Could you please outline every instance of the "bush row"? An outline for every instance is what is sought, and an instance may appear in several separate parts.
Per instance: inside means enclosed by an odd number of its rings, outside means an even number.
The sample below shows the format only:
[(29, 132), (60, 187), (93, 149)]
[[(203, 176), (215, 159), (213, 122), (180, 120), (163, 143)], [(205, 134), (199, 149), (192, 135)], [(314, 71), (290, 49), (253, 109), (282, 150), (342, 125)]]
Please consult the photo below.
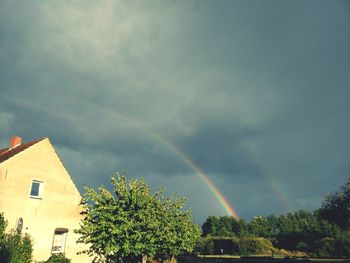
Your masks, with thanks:
[(281, 249), (274, 247), (270, 239), (259, 237), (245, 237), (239, 238), (235, 237), (231, 238), (223, 237), (202, 237), (198, 242), (193, 253), (197, 254), (208, 255), (223, 254), (227, 254), (245, 256), (257, 255), (264, 256), (296, 256), (301, 257), (307, 255), (303, 252), (297, 251), (289, 251)]

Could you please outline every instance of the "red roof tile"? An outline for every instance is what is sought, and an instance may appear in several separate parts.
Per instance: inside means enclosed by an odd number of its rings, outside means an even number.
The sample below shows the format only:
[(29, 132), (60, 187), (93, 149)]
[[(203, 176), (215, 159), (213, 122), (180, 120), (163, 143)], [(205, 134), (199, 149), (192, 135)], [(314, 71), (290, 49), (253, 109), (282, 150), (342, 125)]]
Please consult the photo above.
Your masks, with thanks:
[(0, 149), (0, 163), (8, 159), (21, 152), (25, 150), (31, 146), (44, 139), (46, 138), (42, 138), (37, 140), (36, 140), (21, 144), (13, 148), (8, 148)]

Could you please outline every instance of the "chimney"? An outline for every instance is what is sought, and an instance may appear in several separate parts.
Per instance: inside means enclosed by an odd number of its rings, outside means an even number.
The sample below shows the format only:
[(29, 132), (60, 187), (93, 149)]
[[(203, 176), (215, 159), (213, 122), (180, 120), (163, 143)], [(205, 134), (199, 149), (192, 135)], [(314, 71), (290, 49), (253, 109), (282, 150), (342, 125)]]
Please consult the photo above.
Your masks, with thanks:
[(13, 148), (20, 145), (21, 143), (22, 138), (18, 136), (13, 136), (10, 141), (10, 148)]

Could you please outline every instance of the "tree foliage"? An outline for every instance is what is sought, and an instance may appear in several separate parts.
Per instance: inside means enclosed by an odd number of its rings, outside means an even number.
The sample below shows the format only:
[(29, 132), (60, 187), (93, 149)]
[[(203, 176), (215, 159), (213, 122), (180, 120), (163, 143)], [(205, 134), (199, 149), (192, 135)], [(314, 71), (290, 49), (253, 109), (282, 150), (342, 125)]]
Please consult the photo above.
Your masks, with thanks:
[(196, 246), (195, 247), (194, 252), (195, 254), (210, 255), (214, 254), (214, 242), (212, 237), (201, 237), (197, 242)]
[(228, 237), (232, 237), (237, 236), (237, 237), (246, 235), (248, 228), (248, 227), (245, 220), (243, 219), (239, 219), (239, 220), (233, 217), (225, 216), (218, 217), (216, 216), (209, 216), (206, 220), (202, 226), (202, 235), (205, 236)]
[(5, 233), (6, 225), (7, 227), (7, 222), (4, 217), (2, 213), (0, 213), (0, 262), (15, 263), (21, 262), (22, 263), (30, 263), (32, 258), (33, 246), (32, 241), (29, 235), (25, 234), (23, 235), (16, 230), (12, 230), (11, 229), (9, 233)]
[[(318, 256), (350, 256), (350, 178), (347, 183), (338, 191), (331, 194), (326, 197), (320, 209), (313, 212), (302, 210), (284, 215), (276, 216), (272, 215), (267, 217), (261, 216), (255, 217), (249, 222), (228, 217), (218, 217), (212, 216), (208, 217), (202, 227), (204, 237), (239, 237), (242, 244), (258, 244), (256, 238), (262, 237), (270, 240), (274, 246), (280, 249), (285, 249), (289, 251), (299, 251)], [(244, 253), (244, 246), (241, 246), (240, 253)], [(246, 251), (254, 251), (249, 249)]]
[(332, 223), (337, 225), (343, 229), (350, 229), (350, 177), (345, 185), (340, 188), (339, 190), (327, 195), (319, 211), (319, 216), (324, 219)]
[(84, 218), (81, 222), (80, 229), (75, 231), (82, 236), (78, 242), (84, 243), (89, 245), (89, 249), (84, 252), (103, 260), (116, 262), (121, 259), (125, 262), (133, 262), (140, 261), (144, 255), (151, 259), (155, 256), (174, 255), (192, 251), (199, 236), (199, 227), (192, 222), (192, 215), (191, 210), (183, 210), (186, 200), (175, 195), (168, 198), (164, 196), (164, 190), (160, 190), (153, 194), (150, 193), (150, 189), (142, 179), (138, 180), (134, 179), (127, 181), (125, 174), (117, 174), (110, 179), (113, 187), (113, 193), (108, 191), (105, 187), (100, 186), (97, 192), (91, 188), (86, 187), (82, 202), (84, 209)]

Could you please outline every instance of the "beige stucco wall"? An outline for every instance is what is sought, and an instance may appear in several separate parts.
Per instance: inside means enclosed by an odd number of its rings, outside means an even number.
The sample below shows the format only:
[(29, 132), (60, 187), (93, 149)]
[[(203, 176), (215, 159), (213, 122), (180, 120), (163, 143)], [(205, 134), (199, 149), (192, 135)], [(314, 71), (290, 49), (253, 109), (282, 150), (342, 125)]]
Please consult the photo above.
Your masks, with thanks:
[[(79, 204), (81, 197), (79, 193), (48, 139), (44, 139), (0, 164), (0, 212), (4, 212), (5, 217), (9, 223), (9, 228), (15, 228), (18, 218), (23, 218), (24, 224), (23, 232), (29, 233), (34, 240), (34, 259), (40, 261), (48, 259), (51, 254), (52, 245), (55, 228), (68, 228), (65, 253), (68, 258), (72, 259), (72, 263), (89, 262), (87, 255), (76, 255), (77, 252), (83, 250), (82, 245), (76, 245), (77, 235), (73, 233), (73, 230), (79, 227), (79, 221), (81, 217)], [(32, 180), (44, 181), (44, 187), (42, 199), (37, 199), (29, 198)]]

